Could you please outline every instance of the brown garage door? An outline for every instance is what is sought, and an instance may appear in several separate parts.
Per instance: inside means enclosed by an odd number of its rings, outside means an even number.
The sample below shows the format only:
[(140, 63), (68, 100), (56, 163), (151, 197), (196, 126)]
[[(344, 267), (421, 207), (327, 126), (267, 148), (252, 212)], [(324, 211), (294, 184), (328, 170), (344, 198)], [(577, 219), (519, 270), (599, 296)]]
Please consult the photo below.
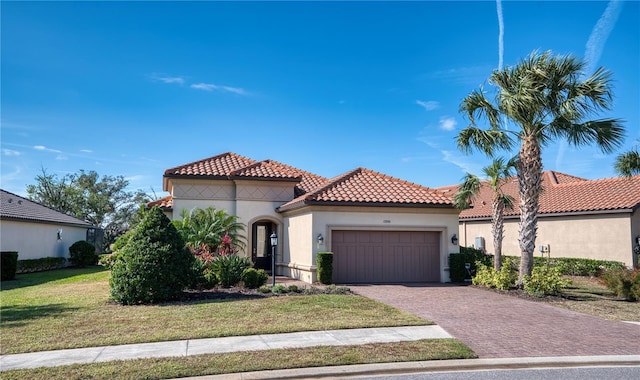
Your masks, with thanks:
[(331, 248), (334, 254), (333, 279), (335, 283), (393, 283), (416, 282), (440, 282), (440, 263), (439, 259), (440, 245), (440, 232), (410, 231), (376, 231), (338, 230), (332, 232)]

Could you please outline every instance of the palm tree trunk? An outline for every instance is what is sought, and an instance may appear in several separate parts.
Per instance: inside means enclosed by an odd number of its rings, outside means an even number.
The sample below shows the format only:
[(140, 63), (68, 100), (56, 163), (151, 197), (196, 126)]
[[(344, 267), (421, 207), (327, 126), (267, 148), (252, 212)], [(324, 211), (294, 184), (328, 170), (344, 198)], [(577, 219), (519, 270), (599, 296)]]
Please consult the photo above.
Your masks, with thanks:
[(539, 207), (539, 197), (542, 191), (541, 179), (542, 175), (542, 163), (540, 146), (535, 136), (531, 135), (527, 135), (522, 138), (522, 144), (519, 152), (518, 173), (520, 204), (519, 244), (521, 252), (520, 272), (517, 285), (522, 288), (525, 275), (531, 275), (533, 267), (533, 254), (535, 250), (535, 243), (537, 232), (537, 219)]
[(492, 216), (492, 230), (494, 249), (494, 269), (499, 272), (502, 264), (502, 248), (503, 232), (504, 218), (503, 213), (505, 206), (500, 196), (496, 191), (492, 204), (493, 211)]

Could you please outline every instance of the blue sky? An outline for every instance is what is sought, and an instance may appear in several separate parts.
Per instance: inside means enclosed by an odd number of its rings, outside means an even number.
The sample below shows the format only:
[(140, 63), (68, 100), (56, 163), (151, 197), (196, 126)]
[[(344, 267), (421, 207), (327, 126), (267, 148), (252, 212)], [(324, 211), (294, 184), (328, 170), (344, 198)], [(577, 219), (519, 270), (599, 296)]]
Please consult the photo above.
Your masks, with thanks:
[[(466, 155), (456, 149), (454, 138), (469, 122), (457, 111), (462, 98), (485, 82), (493, 69), (514, 64), (535, 49), (587, 58), (589, 68), (604, 66), (614, 74), (614, 108), (600, 116), (624, 118), (628, 136), (620, 152), (636, 145), (640, 138), (640, 2), (626, 2), (322, 2), (1, 2), (1, 188), (22, 195), (42, 168), (61, 176), (82, 169), (127, 177), (132, 187), (162, 195), (162, 173), (168, 168), (229, 151), (258, 160), (271, 158), (330, 178), (360, 166), (431, 187), (455, 184), (468, 171), (476, 173), (489, 161), (479, 153)], [(544, 148), (544, 168), (592, 179), (615, 176), (613, 165), (616, 154), (605, 155), (595, 148), (574, 148), (559, 141)]]

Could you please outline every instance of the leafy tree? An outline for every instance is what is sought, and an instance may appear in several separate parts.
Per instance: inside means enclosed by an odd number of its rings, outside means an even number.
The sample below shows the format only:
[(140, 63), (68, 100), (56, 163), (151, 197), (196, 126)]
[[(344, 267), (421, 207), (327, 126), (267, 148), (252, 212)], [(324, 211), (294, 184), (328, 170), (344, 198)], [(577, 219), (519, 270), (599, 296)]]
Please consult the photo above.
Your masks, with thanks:
[[(470, 118), (470, 125), (461, 131), (457, 137), (458, 148), (468, 152), (475, 148), (492, 157), (497, 149), (510, 149), (519, 143), (517, 171), (519, 185), (520, 209), (519, 239), (521, 258), (518, 286), (523, 287), (524, 278), (532, 274), (540, 195), (542, 191), (542, 148), (553, 140), (566, 139), (571, 145), (578, 146), (595, 143), (605, 152), (610, 152), (622, 142), (624, 129), (619, 119), (588, 119), (597, 112), (610, 109), (612, 101), (611, 73), (603, 68), (599, 68), (587, 78), (583, 77), (584, 62), (572, 56), (552, 56), (550, 52), (534, 52), (515, 66), (493, 71), (488, 82), (497, 87), (493, 103), (482, 89), (475, 90), (462, 100), (460, 110)], [(486, 118), (489, 124), (489, 129), (481, 129), (476, 124), (476, 118)]]
[(194, 250), (203, 250), (214, 255), (221, 246), (224, 239), (230, 239), (231, 246), (236, 249), (243, 248), (245, 238), (242, 234), (245, 229), (244, 225), (238, 222), (237, 216), (231, 216), (227, 214), (225, 210), (217, 210), (213, 207), (209, 207), (204, 209), (197, 208), (190, 210), (183, 209), (181, 213), (181, 220), (174, 220), (173, 222), (188, 246)]
[(133, 230), (125, 246), (118, 251), (118, 257), (113, 264), (110, 282), (111, 295), (114, 300), (123, 304), (142, 304), (162, 302), (174, 299), (192, 282), (194, 262), (194, 257), (185, 246), (184, 241), (167, 216), (158, 207), (154, 207), (144, 214), (144, 218)]
[(105, 233), (104, 246), (108, 248), (113, 241), (131, 227), (131, 221), (141, 204), (147, 203), (151, 199), (142, 190), (130, 191), (125, 190), (130, 183), (122, 176), (100, 176), (94, 171), (86, 172), (82, 169), (78, 173), (68, 174), (61, 178), (42, 169), (42, 173), (35, 177), (37, 183), (27, 186), (28, 198), (56, 210), (83, 220), (103, 229)]
[[(516, 164), (514, 159), (505, 162), (504, 158), (495, 158), (491, 165), (487, 166), (482, 169), (484, 174), (488, 179), (487, 184), (493, 192), (492, 201), (492, 230), (494, 249), (494, 269), (499, 272), (502, 264), (502, 244), (504, 228), (504, 209), (512, 210), (514, 201), (513, 197), (503, 192), (502, 188), (513, 175), (513, 170)], [(457, 209), (466, 209), (470, 207), (472, 200), (479, 195), (482, 184), (479, 178), (472, 174), (467, 173), (454, 197), (454, 202)]]
[(634, 149), (619, 155), (616, 160), (615, 167), (616, 170), (620, 175), (629, 177), (640, 174), (640, 152), (638, 149)]

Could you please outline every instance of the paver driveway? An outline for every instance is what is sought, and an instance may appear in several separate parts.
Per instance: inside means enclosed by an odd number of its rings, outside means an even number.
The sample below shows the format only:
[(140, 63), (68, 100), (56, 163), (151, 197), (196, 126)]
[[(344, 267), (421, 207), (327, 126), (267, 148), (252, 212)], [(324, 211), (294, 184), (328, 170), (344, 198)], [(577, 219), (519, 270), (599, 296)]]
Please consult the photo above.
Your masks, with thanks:
[(435, 322), (452, 335), (465, 343), (482, 358), (541, 356), (640, 355), (640, 325), (608, 320), (555, 307), (539, 302), (525, 300), (471, 287), (439, 284), (412, 285), (349, 285), (350, 289), (359, 294), (385, 303)]

